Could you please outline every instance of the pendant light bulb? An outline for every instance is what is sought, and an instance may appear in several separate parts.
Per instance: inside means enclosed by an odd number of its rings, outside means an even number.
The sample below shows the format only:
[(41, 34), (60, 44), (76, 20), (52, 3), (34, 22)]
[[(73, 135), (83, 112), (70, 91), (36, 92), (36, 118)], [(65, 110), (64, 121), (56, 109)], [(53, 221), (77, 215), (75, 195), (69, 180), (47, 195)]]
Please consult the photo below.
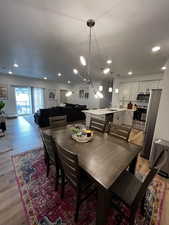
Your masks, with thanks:
[(112, 87), (109, 87), (108, 92), (111, 93), (112, 93), (113, 90)]
[(110, 72), (110, 68), (105, 68), (103, 71), (104, 74), (108, 74)]
[(68, 97), (70, 97), (72, 95), (72, 91), (67, 91), (69, 92), (66, 92), (65, 96)]
[(115, 90), (116, 95), (117, 94), (119, 93), (119, 89), (117, 87)]
[(102, 93), (99, 91), (97, 91), (96, 94), (97, 98), (103, 99), (102, 98), (104, 97)]
[(103, 91), (103, 86), (100, 85), (99, 87), (99, 91)]
[(80, 56), (80, 61), (83, 66), (86, 66), (87, 65), (86, 60), (84, 56)]

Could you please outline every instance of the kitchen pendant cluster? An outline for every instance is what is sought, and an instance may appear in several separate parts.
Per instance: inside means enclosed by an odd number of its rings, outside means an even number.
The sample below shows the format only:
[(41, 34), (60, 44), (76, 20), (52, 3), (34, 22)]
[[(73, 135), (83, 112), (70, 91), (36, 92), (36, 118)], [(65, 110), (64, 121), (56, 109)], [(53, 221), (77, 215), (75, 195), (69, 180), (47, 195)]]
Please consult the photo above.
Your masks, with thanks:
[[(93, 81), (91, 74), (91, 60), (92, 42), (92, 29), (95, 25), (95, 21), (92, 19), (87, 20), (87, 23), (86, 23), (89, 28), (89, 45), (88, 60), (88, 64), (84, 56), (80, 56), (80, 61), (81, 65), (87, 68), (87, 79), (81, 76), (79, 72), (76, 68), (73, 69), (73, 73), (76, 75), (80, 75), (83, 79), (83, 81), (88, 81), (92, 88), (94, 93), (94, 97), (98, 99), (100, 99), (104, 98), (104, 96), (102, 92), (103, 90), (103, 86), (99, 86), (99, 88), (95, 87), (95, 83)], [(110, 69), (111, 68), (107, 67), (103, 69), (103, 73), (106, 74), (110, 73)], [(66, 97), (70, 97), (73, 93), (73, 92), (69, 90), (65, 95)], [(111, 61), (113, 60), (109, 59), (105, 62), (109, 65), (113, 62)], [(109, 87), (108, 90), (109, 94), (110, 93), (113, 91), (112, 87)]]
[[(74, 68), (73, 71), (73, 72), (75, 75), (79, 75), (79, 76), (84, 79), (82, 80), (86, 82), (86, 81), (90, 84), (92, 89), (93, 89), (94, 95), (95, 98), (100, 99), (104, 98), (104, 96), (102, 92), (103, 90), (103, 86), (100, 85), (99, 88), (95, 87), (95, 84), (92, 78), (91, 73), (91, 66), (92, 66), (91, 62), (92, 40), (92, 28), (94, 27), (95, 23), (96, 22), (92, 19), (88, 19), (86, 24), (89, 29), (89, 45), (88, 60), (88, 64), (85, 57), (81, 55), (80, 58), (80, 62), (82, 66), (86, 67), (87, 71), (87, 79), (82, 76), (81, 75), (78, 69)], [(102, 74), (106, 74), (110, 73), (110, 69), (109, 67), (112, 62), (111, 58), (106, 61), (108, 67), (103, 68), (102, 72), (104, 73)], [(73, 93), (73, 92), (69, 90), (65, 95), (66, 97), (70, 97)], [(111, 93), (113, 92), (113, 88), (111, 86), (108, 88), (108, 92)]]
[(99, 98), (101, 99), (104, 98), (103, 93), (99, 91), (97, 91), (94, 96), (96, 99)]

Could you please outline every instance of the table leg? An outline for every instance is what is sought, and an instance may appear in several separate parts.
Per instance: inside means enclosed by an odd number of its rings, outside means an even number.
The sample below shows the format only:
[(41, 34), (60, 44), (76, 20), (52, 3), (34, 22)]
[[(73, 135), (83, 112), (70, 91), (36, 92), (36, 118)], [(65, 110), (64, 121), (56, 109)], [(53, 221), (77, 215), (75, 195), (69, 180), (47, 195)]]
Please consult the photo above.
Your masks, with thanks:
[(132, 172), (130, 173), (135, 174), (135, 172), (137, 161), (137, 155), (132, 161), (130, 164), (129, 168), (129, 172)]
[(96, 225), (106, 225), (107, 221), (108, 213), (111, 206), (111, 193), (107, 190), (104, 188), (100, 186), (98, 189), (98, 197), (97, 201), (96, 218)]

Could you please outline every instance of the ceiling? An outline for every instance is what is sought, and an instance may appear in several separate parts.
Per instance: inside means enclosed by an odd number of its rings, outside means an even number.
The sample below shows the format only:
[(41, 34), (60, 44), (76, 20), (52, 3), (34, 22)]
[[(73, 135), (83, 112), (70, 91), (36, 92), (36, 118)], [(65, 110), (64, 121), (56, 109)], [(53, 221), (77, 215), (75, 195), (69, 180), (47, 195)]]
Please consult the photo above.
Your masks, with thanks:
[[(165, 63), (169, 55), (169, 0), (106, 0), (102, 1), (94, 0), (49, 0), (1, 0), (0, 7), (0, 72), (5, 73), (12, 69), (13, 74), (30, 77), (42, 78), (45, 76), (49, 79), (64, 82), (70, 80), (73, 82), (79, 82), (83, 80), (78, 76), (73, 74), (72, 69), (77, 68), (85, 78), (87, 69), (80, 64), (79, 57), (81, 54), (87, 58), (88, 54), (88, 45), (89, 31), (86, 25), (86, 20), (92, 18), (96, 20), (96, 24), (93, 30), (92, 43), (92, 60), (91, 73), (95, 80), (109, 79), (118, 74), (125, 77), (130, 69), (133, 71), (133, 76), (144, 74), (150, 74), (159, 73), (161, 68)], [(112, 73), (105, 75), (100, 70), (106, 66), (106, 59), (112, 59), (111, 69)], [(161, 45), (161, 51), (155, 54), (151, 53), (151, 48), (156, 45)], [(12, 68), (14, 63), (19, 64), (19, 68)], [(59, 71), (63, 74), (61, 77), (56, 76)]]

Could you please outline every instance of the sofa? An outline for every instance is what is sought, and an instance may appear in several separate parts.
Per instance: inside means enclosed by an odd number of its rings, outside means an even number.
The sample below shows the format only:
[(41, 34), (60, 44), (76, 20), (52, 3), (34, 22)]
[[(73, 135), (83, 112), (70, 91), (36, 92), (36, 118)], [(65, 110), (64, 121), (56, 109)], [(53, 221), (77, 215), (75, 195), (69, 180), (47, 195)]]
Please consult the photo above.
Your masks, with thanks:
[(34, 115), (34, 120), (39, 126), (40, 127), (45, 127), (49, 126), (49, 117), (55, 116), (59, 116), (66, 115), (67, 117), (67, 122), (72, 122), (80, 120), (85, 120), (85, 114), (81, 111), (87, 109), (86, 105), (82, 105), (74, 104), (65, 103), (65, 106), (58, 106), (50, 108), (45, 109), (41, 109), (37, 111)]

